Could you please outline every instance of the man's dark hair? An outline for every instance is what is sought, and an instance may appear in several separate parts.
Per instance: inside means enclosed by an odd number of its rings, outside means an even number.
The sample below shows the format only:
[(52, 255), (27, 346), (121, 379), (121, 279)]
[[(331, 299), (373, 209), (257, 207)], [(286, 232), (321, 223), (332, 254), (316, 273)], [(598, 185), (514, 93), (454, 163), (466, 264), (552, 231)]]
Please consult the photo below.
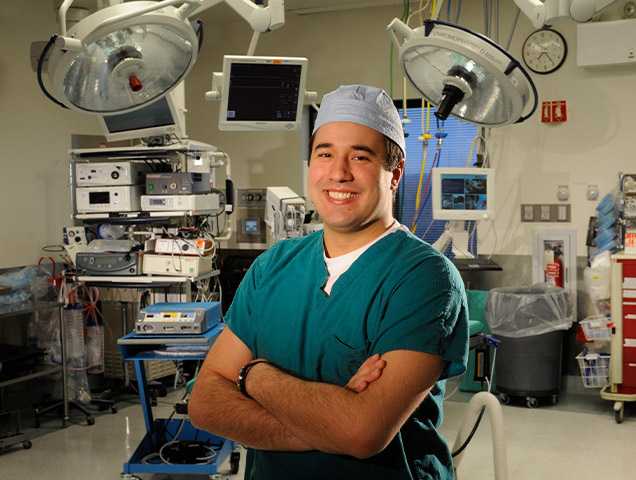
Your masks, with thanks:
[[(385, 163), (385, 169), (388, 171), (392, 171), (400, 162), (404, 160), (404, 153), (397, 143), (392, 140), (385, 135), (383, 135), (387, 152), (387, 155)], [(310, 139), (309, 146), (308, 165), (310, 162), (311, 154), (313, 149), (314, 137), (316, 135), (312, 135)]]

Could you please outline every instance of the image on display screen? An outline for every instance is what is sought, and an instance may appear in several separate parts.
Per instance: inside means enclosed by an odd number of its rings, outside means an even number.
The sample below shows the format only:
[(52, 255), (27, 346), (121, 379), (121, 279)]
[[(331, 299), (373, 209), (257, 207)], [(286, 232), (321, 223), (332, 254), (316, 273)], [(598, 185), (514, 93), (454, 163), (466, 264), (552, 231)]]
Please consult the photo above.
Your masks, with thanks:
[(239, 121), (247, 120), (254, 121), (292, 121), (296, 119), (300, 90), (300, 82), (302, 70), (301, 65), (233, 63), (230, 78), (229, 96), (227, 110), (227, 119)]
[(476, 174), (443, 174), (441, 178), (441, 208), (444, 210), (487, 210), (487, 176)]

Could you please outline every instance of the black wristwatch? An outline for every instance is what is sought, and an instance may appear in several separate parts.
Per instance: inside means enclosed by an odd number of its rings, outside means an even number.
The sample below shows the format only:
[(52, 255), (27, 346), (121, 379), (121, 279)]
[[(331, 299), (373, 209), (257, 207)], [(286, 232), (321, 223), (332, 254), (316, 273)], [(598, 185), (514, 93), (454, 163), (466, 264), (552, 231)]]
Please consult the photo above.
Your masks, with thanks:
[(241, 393), (248, 398), (253, 399), (248, 393), (246, 389), (245, 383), (247, 375), (250, 369), (254, 366), (260, 363), (270, 363), (265, 360), (257, 360), (248, 363), (241, 368), (239, 372), (236, 384)]

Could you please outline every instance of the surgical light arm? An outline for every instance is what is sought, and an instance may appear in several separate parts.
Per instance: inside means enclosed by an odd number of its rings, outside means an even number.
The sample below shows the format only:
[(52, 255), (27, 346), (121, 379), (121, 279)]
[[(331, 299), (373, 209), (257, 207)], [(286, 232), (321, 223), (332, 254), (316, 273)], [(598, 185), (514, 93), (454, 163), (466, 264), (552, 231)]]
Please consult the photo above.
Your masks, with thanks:
[(581, 23), (590, 21), (596, 15), (618, 1), (616, 0), (547, 0), (543, 1), (539, 0), (514, 0), (517, 5), (520, 9), (531, 21), (536, 28), (541, 28), (553, 25), (559, 18), (568, 18)]
[(259, 33), (271, 31), (284, 26), (284, 0), (271, 0), (266, 8), (255, 4), (249, 0), (165, 0), (109, 18), (96, 25), (88, 35), (83, 38), (75, 38), (67, 37), (66, 16), (68, 10), (74, 0), (65, 0), (58, 11), (58, 21), (61, 33), (56, 42), (58, 47), (67, 50), (80, 51), (94, 39), (113, 30), (118, 25), (127, 20), (141, 15), (159, 10), (165, 7), (181, 4), (177, 11), (179, 17), (183, 20), (190, 16), (222, 3), (226, 3), (251, 25), (254, 31)]

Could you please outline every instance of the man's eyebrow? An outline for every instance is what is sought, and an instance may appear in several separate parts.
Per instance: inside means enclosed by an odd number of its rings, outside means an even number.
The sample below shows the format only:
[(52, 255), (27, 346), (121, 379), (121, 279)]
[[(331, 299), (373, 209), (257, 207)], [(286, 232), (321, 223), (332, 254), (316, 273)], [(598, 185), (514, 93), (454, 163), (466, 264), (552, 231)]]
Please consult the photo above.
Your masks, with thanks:
[[(372, 155), (376, 155), (376, 154), (375, 150), (374, 150), (368, 146), (364, 145), (352, 145), (350, 148), (354, 150), (366, 152)], [(315, 145), (314, 150), (317, 150), (323, 148), (330, 148), (334, 145), (328, 142), (324, 142), (319, 144)]]

